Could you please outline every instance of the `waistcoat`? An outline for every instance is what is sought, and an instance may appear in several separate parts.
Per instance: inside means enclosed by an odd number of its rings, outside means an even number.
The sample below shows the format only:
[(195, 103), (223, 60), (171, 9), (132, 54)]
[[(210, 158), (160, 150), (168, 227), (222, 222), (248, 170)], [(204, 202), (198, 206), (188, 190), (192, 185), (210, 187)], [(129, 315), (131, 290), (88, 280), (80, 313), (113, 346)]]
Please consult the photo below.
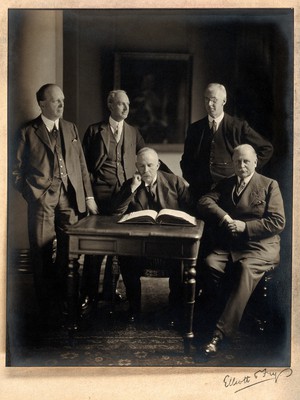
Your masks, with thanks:
[(210, 150), (209, 164), (210, 172), (213, 182), (217, 183), (224, 178), (234, 175), (234, 171), (231, 152), (229, 152), (224, 138), (226, 133), (224, 130), (224, 124), (222, 120), (217, 130), (213, 135), (211, 143)]
[(99, 178), (108, 184), (114, 186), (117, 184), (122, 185), (125, 180), (125, 176), (123, 164), (123, 146), (124, 138), (122, 133), (119, 143), (118, 144), (113, 136), (114, 135), (110, 135), (109, 150), (107, 158), (104, 162), (100, 169), (98, 174)]
[(63, 140), (60, 129), (58, 131), (57, 136), (56, 143), (54, 147), (54, 168), (53, 173), (54, 177), (62, 181), (63, 185), (67, 191), (68, 185), (68, 179), (67, 172), (64, 159), (64, 154), (65, 152)]

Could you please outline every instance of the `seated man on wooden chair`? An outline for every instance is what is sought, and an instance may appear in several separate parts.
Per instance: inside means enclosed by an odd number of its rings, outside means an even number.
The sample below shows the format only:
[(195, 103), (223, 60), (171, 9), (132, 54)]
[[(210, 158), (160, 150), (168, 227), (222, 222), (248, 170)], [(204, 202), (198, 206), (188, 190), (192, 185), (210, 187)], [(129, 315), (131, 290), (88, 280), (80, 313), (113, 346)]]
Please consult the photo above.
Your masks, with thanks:
[(233, 160), (235, 175), (222, 181), (211, 191), (199, 199), (197, 206), (200, 217), (214, 229), (214, 245), (213, 250), (205, 259), (206, 275), (203, 296), (211, 300), (206, 301), (213, 310), (212, 303), (217, 301), (221, 280), (224, 276), (226, 266), (231, 262), (236, 271), (234, 284), (228, 299), (216, 324), (212, 339), (204, 348), (204, 353), (208, 356), (215, 355), (222, 340), (227, 337), (232, 337), (236, 332), (249, 299), (259, 281), (267, 271), (279, 264), (280, 242), (279, 234), (285, 227), (285, 216), (282, 196), (277, 182), (255, 172), (257, 161), (257, 156), (253, 147), (247, 144), (236, 146), (233, 153)]
[[(151, 148), (145, 147), (138, 151), (136, 165), (137, 171), (133, 177), (125, 182), (118, 193), (113, 200), (113, 214), (121, 214), (150, 209), (157, 211), (166, 208), (189, 212), (191, 209), (190, 195), (188, 185), (185, 180), (172, 173), (169, 173), (159, 170), (160, 163), (157, 152)], [(119, 256), (120, 267), (123, 279), (126, 289), (126, 295), (130, 305), (129, 316), (129, 321), (134, 322), (139, 316), (141, 308), (141, 284), (140, 279), (143, 269), (157, 266), (157, 263), (161, 267), (165, 260), (158, 260)], [(169, 283), (170, 289), (169, 301), (170, 305), (173, 310), (180, 306), (182, 299), (181, 268), (181, 263), (177, 260), (167, 260), (166, 266), (170, 272), (170, 279)]]

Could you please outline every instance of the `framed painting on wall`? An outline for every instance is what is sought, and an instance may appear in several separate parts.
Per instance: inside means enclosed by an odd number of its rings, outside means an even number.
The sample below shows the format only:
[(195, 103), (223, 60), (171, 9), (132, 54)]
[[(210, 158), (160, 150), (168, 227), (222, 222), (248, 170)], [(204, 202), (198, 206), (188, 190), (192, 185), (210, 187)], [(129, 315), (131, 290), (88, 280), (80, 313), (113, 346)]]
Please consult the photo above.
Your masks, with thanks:
[(171, 151), (182, 150), (187, 127), (190, 122), (190, 103), (192, 58), (190, 54), (160, 53), (115, 53), (114, 85), (116, 89), (122, 89), (126, 91), (130, 100), (130, 112), (127, 120), (131, 124), (138, 127), (146, 143), (161, 150)]

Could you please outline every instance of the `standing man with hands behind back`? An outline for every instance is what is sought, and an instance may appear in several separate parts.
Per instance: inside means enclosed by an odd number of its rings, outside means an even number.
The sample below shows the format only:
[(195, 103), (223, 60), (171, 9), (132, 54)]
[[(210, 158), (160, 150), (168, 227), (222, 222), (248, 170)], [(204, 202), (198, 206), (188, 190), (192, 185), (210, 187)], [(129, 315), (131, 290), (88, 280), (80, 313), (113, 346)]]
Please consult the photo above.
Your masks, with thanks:
[[(28, 229), (36, 293), (42, 313), (46, 316), (51, 306), (51, 299), (62, 301), (66, 294), (66, 279), (68, 260), (68, 242), (64, 231), (67, 225), (75, 223), (78, 218), (78, 214), (88, 211), (93, 214), (97, 213), (97, 206), (94, 200), (88, 172), (77, 129), (74, 124), (62, 119), (64, 108), (64, 95), (61, 89), (55, 84), (44, 84), (36, 94), (37, 101), (41, 110), (41, 115), (28, 123), (21, 129), (17, 137), (17, 146), (13, 170), (14, 184), (17, 190), (21, 192), (28, 204)], [(57, 237), (57, 253), (55, 266), (52, 262), (53, 242)]]
[(224, 178), (234, 175), (234, 169), (232, 161), (233, 150), (236, 146), (246, 143), (253, 146), (258, 156), (258, 170), (262, 168), (271, 158), (273, 151), (272, 144), (249, 126), (247, 122), (231, 116), (224, 112), (224, 107), (227, 100), (227, 96), (225, 87), (218, 83), (210, 83), (205, 90), (205, 105), (208, 115), (202, 119), (193, 123), (188, 129), (184, 148), (184, 152), (180, 163), (184, 178), (189, 182), (191, 192), (195, 200), (210, 190), (212, 186)]

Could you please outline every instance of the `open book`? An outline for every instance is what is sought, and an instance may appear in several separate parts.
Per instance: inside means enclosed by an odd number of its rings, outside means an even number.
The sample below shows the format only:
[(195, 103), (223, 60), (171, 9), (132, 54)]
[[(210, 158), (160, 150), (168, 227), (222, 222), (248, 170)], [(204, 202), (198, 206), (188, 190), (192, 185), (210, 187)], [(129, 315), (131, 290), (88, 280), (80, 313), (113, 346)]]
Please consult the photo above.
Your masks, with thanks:
[(178, 225), (196, 226), (196, 218), (192, 216), (185, 212), (171, 209), (163, 209), (158, 213), (153, 210), (143, 210), (130, 213), (126, 214), (122, 216), (118, 223), (144, 223)]

